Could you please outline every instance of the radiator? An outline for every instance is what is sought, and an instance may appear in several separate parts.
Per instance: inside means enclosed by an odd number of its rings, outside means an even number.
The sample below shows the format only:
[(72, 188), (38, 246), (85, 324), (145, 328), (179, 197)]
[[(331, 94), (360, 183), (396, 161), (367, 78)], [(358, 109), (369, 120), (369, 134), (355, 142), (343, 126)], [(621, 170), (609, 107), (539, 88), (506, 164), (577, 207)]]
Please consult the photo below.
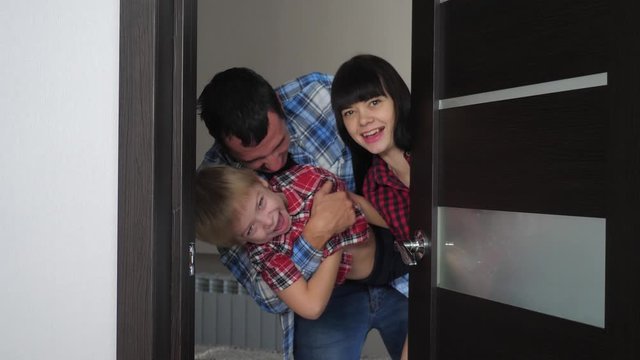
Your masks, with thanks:
[(227, 275), (204, 273), (197, 273), (196, 277), (195, 308), (195, 345), (219, 346), (220, 345), (254, 349), (261, 349), (273, 351), (282, 351), (282, 332), (278, 316), (262, 311), (259, 307), (247, 294), (244, 288), (232, 277)]

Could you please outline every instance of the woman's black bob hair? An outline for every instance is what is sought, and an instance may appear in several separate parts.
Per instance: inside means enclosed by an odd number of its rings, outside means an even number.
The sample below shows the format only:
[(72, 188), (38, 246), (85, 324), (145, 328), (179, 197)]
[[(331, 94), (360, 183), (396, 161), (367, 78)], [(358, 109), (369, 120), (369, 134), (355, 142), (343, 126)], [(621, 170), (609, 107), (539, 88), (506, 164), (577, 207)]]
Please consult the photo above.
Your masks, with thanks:
[(361, 193), (364, 177), (371, 163), (372, 155), (353, 140), (346, 130), (341, 112), (355, 103), (368, 100), (378, 96), (387, 96), (394, 100), (395, 108), (395, 115), (396, 119), (394, 133), (394, 143), (403, 151), (411, 151), (411, 134), (409, 130), (411, 97), (409, 89), (394, 67), (385, 60), (375, 55), (364, 54), (355, 56), (341, 65), (336, 73), (332, 84), (331, 95), (332, 108), (336, 117), (336, 124), (340, 136), (352, 153), (354, 174), (357, 192)]

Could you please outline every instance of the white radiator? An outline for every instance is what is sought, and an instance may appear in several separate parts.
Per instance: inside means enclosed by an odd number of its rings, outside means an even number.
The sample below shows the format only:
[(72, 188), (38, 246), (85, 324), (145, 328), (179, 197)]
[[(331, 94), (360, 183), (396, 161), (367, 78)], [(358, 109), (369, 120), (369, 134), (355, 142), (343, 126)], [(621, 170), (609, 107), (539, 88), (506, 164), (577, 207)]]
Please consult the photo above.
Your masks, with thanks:
[(281, 351), (282, 346), (282, 332), (279, 319), (276, 315), (261, 311), (257, 304), (248, 296), (245, 290), (234, 278), (227, 275), (200, 273), (196, 275), (195, 310), (195, 345), (223, 345), (254, 349), (262, 349), (276, 351)]

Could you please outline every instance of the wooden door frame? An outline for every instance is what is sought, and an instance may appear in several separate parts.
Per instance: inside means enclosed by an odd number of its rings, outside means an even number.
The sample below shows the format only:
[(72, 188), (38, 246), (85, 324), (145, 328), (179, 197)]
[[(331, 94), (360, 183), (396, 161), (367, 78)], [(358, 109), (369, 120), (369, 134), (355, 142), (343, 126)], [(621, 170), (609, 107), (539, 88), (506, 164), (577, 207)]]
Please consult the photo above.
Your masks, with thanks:
[(120, 0), (120, 54), (118, 216), (117, 303), (117, 359), (157, 360), (162, 359), (194, 359), (194, 277), (189, 274), (189, 245), (194, 242), (191, 186), (195, 169), (195, 154), (196, 8), (197, 0)]
[[(436, 65), (437, 59), (434, 52), (438, 26), (436, 12), (438, 8), (439, 0), (428, 1), (412, 0), (412, 7), (411, 82), (412, 86), (411, 93), (412, 99), (411, 114), (412, 126), (415, 134), (424, 134), (425, 138), (415, 139), (413, 146), (414, 163), (430, 163), (434, 157), (432, 153), (434, 137), (434, 130), (431, 125), (437, 113), (436, 100)], [(428, 354), (431, 359), (435, 354), (435, 317), (435, 290), (418, 284), (435, 284), (435, 243), (427, 250), (422, 261), (410, 271), (409, 334), (409, 359), (423, 359)], [(422, 229), (431, 239), (433, 227), (433, 197), (434, 166), (412, 166), (411, 183), (423, 185), (419, 187), (410, 187), (411, 198), (430, 199), (427, 201), (412, 201), (410, 221), (411, 229)], [(415, 319), (426, 319), (423, 321), (411, 321)], [(427, 214), (427, 216), (418, 216), (418, 214)]]
[[(189, 276), (188, 245), (194, 240), (191, 188), (195, 166), (195, 145), (196, 0), (120, 1), (120, 72), (118, 210), (117, 359), (193, 359), (193, 277)], [(617, 23), (612, 51), (619, 55), (612, 59), (609, 84), (617, 84), (613, 104), (638, 98), (640, 92), (634, 81), (640, 73), (640, 48), (634, 36), (638, 27), (632, 19), (639, 13), (638, 5), (628, 0), (616, 0), (612, 9), (625, 20)], [(418, 117), (434, 117), (434, 88), (427, 85), (434, 80), (433, 44), (417, 43), (415, 35), (412, 46), (412, 78), (414, 98), (427, 99), (418, 109)], [(616, 112), (611, 116), (617, 120), (610, 135), (632, 147), (638, 128), (633, 125), (640, 115), (640, 107), (636, 105)], [(412, 358), (420, 358), (419, 354), (434, 354), (434, 344), (424, 340), (423, 336), (434, 338), (428, 321), (410, 331), (410, 353)], [(631, 154), (619, 152), (609, 155), (620, 170), (609, 175), (624, 181), (638, 178), (637, 169), (625, 166), (638, 163), (638, 152)], [(417, 14), (426, 12), (435, 20), (438, 2), (413, 1), (413, 34), (438, 28), (433, 22), (415, 18)], [(617, 326), (615, 330), (629, 329), (619, 342), (607, 345), (622, 352), (638, 352), (638, 347), (633, 345), (640, 331), (637, 321)], [(422, 293), (412, 292), (412, 297), (422, 299), (421, 307), (410, 305), (410, 314), (431, 319), (434, 306), (431, 291)], [(626, 254), (626, 261), (634, 261), (639, 247), (638, 242), (612, 245), (606, 250)], [(640, 286), (616, 281), (616, 286), (608, 287), (607, 292), (626, 292), (631, 300), (639, 298)], [(637, 310), (631, 306), (618, 309), (607, 308), (607, 313), (615, 313), (617, 318), (633, 317)], [(415, 173), (413, 183), (423, 183), (432, 179), (431, 166)], [(616, 214), (616, 220), (628, 224), (626, 230), (634, 226), (637, 213)], [(412, 271), (411, 282), (422, 281), (433, 276), (432, 271)], [(430, 219), (411, 219), (414, 226), (431, 229)], [(621, 192), (620, 201), (632, 201), (638, 210), (638, 198)], [(625, 275), (616, 268), (607, 274), (608, 280)]]
[(608, 335), (607, 342), (608, 357), (612, 359), (637, 359), (640, 355), (640, 274), (640, 264), (636, 256), (640, 251), (640, 242), (636, 240), (640, 229), (637, 220), (640, 215), (640, 197), (638, 187), (640, 180), (640, 141), (640, 126), (640, 105), (637, 100), (640, 96), (640, 87), (638, 83), (640, 76), (640, 43), (638, 39), (640, 24), (632, 19), (640, 17), (640, 3), (632, 0), (616, 0), (611, 2), (611, 12), (612, 22), (609, 34), (610, 43), (608, 50), (610, 54), (608, 77), (610, 113), (609, 124), (609, 146), (607, 174), (607, 190), (609, 201), (607, 208), (616, 210), (609, 210), (607, 215), (606, 246), (607, 261), (606, 268), (606, 299), (613, 298), (617, 301), (605, 301), (605, 326)]
[[(607, 234), (606, 297), (618, 300), (607, 302), (605, 306), (605, 350), (607, 358), (624, 359), (636, 359), (640, 354), (640, 283), (636, 280), (640, 271), (640, 264), (636, 259), (640, 249), (640, 244), (637, 240), (640, 203), (637, 186), (640, 181), (640, 170), (637, 165), (640, 161), (640, 129), (637, 125), (640, 120), (640, 104), (636, 101), (640, 95), (640, 43), (637, 38), (640, 28), (640, 24), (633, 20), (640, 16), (640, 4), (631, 0), (614, 0), (609, 7), (614, 20), (607, 35), (609, 40), (608, 78), (609, 98), (602, 100), (610, 103), (609, 130), (607, 139), (612, 146), (607, 155), (606, 191), (609, 199), (607, 215)], [(413, 108), (420, 122), (415, 133), (433, 134), (437, 129), (419, 130), (426, 124), (428, 128), (437, 115), (434, 111), (434, 104), (439, 88), (438, 74), (430, 73), (434, 67), (439, 68), (440, 63), (439, 54), (434, 54), (434, 44), (440, 37), (437, 29), (439, 0), (428, 2), (413, 0), (412, 64)], [(436, 358), (436, 346), (434, 326), (436, 320), (434, 280), (431, 289), (416, 289), (413, 285), (417, 282), (424, 284), (435, 277), (435, 261), (431, 264), (422, 264), (411, 272), (412, 286), (410, 308), (411, 318), (427, 319), (422, 322), (412, 321), (409, 331), (410, 358)], [(420, 219), (416, 218), (419, 210), (431, 215), (430, 204), (412, 202), (412, 226), (433, 229), (431, 216)], [(433, 166), (414, 167), (411, 182), (415, 184), (433, 184)], [(433, 139), (432, 135), (430, 140), (417, 143), (417, 147), (431, 146)], [(425, 161), (416, 155), (413, 162)], [(433, 88), (423, 81), (433, 80)], [(429, 149), (427, 158), (435, 158)], [(429, 192), (425, 198), (432, 198), (433, 194)]]

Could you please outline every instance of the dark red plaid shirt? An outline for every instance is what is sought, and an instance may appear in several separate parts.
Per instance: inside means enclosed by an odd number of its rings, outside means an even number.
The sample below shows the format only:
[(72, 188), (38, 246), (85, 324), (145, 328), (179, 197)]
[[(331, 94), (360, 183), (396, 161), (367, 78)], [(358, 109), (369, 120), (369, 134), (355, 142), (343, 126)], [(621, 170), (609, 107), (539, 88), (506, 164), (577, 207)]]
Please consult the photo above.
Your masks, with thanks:
[[(297, 268), (291, 258), (294, 241), (299, 238), (310, 217), (314, 195), (326, 181), (332, 181), (334, 185), (332, 191), (346, 191), (345, 183), (330, 172), (321, 168), (305, 165), (296, 165), (286, 171), (273, 176), (269, 181), (270, 186), (273, 191), (284, 194), (288, 211), (291, 217), (291, 229), (286, 233), (264, 244), (247, 244), (249, 255), (252, 262), (267, 284), (276, 291), (282, 291), (299, 279), (302, 275), (301, 271)], [(362, 242), (368, 240), (368, 225), (362, 212), (356, 208), (356, 221), (354, 225), (342, 233), (334, 236), (327, 242), (323, 251), (324, 258), (345, 246)], [(351, 267), (351, 255), (344, 252), (336, 280), (338, 284), (343, 283)]]
[[(409, 226), (409, 217), (410, 205), (409, 188), (403, 184), (380, 157), (374, 155), (371, 166), (368, 171), (363, 183), (363, 194), (372, 204), (382, 216), (389, 226), (391, 232), (397, 241), (401, 241), (408, 240), (410, 231)], [(410, 163), (410, 155), (405, 152), (405, 159)]]

